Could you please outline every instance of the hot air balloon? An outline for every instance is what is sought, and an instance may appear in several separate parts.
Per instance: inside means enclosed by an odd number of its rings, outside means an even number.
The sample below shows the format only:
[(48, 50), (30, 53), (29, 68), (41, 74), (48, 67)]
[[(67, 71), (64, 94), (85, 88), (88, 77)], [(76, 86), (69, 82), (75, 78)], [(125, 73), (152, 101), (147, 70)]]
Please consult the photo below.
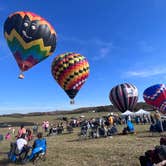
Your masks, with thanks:
[(112, 88), (109, 94), (109, 98), (112, 103), (119, 111), (124, 112), (127, 110), (129, 110), (133, 111), (133, 110), (137, 103), (138, 99), (138, 92), (137, 88), (133, 85), (128, 83), (122, 83), (124, 84), (120, 84)]
[(54, 78), (61, 87), (67, 94), (71, 100), (70, 103), (73, 104), (74, 104), (74, 98), (80, 89), (87, 79), (87, 78), (89, 75), (89, 66), (88, 62), (86, 58), (80, 54), (71, 52), (66, 52), (68, 53), (61, 54), (54, 59), (52, 63), (51, 71)]
[(153, 85), (144, 90), (143, 95), (143, 97), (146, 103), (152, 106), (157, 109), (163, 113), (166, 113), (166, 88), (165, 84), (157, 84)]
[(23, 72), (26, 71), (31, 68), (35, 65), (39, 63), (46, 58), (52, 54), (55, 49), (56, 45), (56, 33), (53, 27), (43, 18), (33, 13), (29, 12), (19, 11), (21, 12), (16, 12), (10, 15), (6, 20), (4, 24), (4, 35), (6, 39), (8, 45), (21, 71), (19, 78), (24, 78)]

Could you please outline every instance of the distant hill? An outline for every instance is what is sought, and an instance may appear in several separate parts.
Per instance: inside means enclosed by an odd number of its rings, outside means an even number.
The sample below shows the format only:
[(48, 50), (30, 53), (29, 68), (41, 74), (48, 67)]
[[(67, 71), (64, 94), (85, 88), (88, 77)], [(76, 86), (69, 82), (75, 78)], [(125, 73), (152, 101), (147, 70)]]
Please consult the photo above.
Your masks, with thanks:
[[(62, 110), (47, 112), (36, 112), (24, 114), (15, 114), (2, 115), (0, 116), (10, 117), (8, 116), (16, 117), (29, 116), (33, 116), (50, 115), (56, 115), (73, 114), (77, 114), (94, 111), (97, 112), (118, 112), (118, 108), (117, 110), (113, 105), (106, 105), (108, 106), (104, 106), (88, 107), (84, 107), (66, 111)], [(134, 112), (142, 108), (143, 109), (147, 110), (148, 111), (153, 110), (153, 107), (148, 105), (147, 104), (143, 102), (138, 102), (136, 106)]]

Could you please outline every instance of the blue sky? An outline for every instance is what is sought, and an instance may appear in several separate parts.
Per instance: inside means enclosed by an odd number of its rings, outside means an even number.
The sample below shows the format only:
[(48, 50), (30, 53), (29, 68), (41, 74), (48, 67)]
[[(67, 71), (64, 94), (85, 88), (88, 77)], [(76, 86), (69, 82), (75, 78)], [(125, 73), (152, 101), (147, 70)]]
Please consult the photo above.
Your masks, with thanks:
[[(139, 101), (143, 101), (142, 94), (145, 88), (157, 83), (165, 83), (166, 79), (166, 14), (166, 0), (83, 0), (30, 0), (26, 1), (16, 0), (1, 0), (0, 5), (0, 74), (1, 78), (0, 89), (0, 114), (13, 113), (19, 112), (23, 113), (37, 111), (68, 110), (80, 107), (89, 106), (109, 105), (110, 103), (108, 96), (111, 88), (118, 84), (126, 82), (132, 83), (138, 88), (139, 94)], [(16, 11), (31, 11), (47, 19), (53, 26), (57, 33), (57, 46), (54, 54), (25, 73), (25, 80), (18, 80), (19, 69), (5, 41), (3, 33), (3, 24), (8, 15)], [(62, 53), (71, 51), (80, 53), (88, 59), (90, 66), (90, 75), (87, 81), (83, 86), (75, 98), (75, 105), (70, 105), (68, 96), (66, 94), (55, 81), (52, 76), (50, 70), (54, 57)]]

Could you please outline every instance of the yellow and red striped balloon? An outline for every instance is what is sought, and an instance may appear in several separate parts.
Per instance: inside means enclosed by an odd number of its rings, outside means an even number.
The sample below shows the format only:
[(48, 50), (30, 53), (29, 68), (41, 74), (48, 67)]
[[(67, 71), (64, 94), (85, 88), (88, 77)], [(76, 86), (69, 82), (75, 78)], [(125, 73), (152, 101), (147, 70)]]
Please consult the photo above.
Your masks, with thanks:
[(89, 64), (86, 58), (80, 54), (71, 52), (66, 53), (62, 54), (61, 54), (54, 59), (52, 63), (52, 69), (51, 69), (53, 77), (67, 94), (69, 97), (72, 101), (80, 89), (87, 79), (87, 78), (89, 75)]

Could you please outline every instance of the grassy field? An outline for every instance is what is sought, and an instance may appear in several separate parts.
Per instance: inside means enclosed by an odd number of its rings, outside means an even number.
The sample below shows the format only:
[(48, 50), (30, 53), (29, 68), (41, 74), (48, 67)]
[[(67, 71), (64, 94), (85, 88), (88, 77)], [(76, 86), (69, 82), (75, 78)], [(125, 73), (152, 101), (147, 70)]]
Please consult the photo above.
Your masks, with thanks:
[[(61, 135), (55, 136), (46, 137), (47, 141), (48, 149), (47, 157), (46, 161), (42, 161), (38, 162), (38, 165), (43, 166), (90, 166), (88, 165), (95, 166), (101, 166), (105, 165), (112, 166), (139, 166), (139, 156), (143, 154), (147, 149), (152, 149), (159, 144), (160, 136), (159, 134), (151, 135), (148, 131), (150, 125), (135, 125), (136, 134), (130, 135), (119, 135), (111, 137), (103, 138), (92, 139), (80, 140), (78, 138), (78, 134), (79, 130), (77, 127), (72, 134), (67, 134), (65, 133)], [(36, 122), (40, 123), (44, 120), (48, 120), (51, 122), (56, 122), (57, 117), (53, 116), (26, 117), (18, 118), (6, 117), (0, 117), (0, 121), (5, 123), (10, 122), (20, 122), (20, 124), (23, 122)], [(7, 154), (5, 153), (9, 151), (10, 142), (15, 140), (14, 135), (11, 140), (4, 140), (0, 142), (0, 166), (4, 166), (6, 165), (11, 166), (16, 164), (9, 163), (7, 159)], [(93, 117), (100, 117), (107, 114), (101, 113), (90, 113), (84, 114), (86, 118)], [(8, 128), (0, 128), (0, 133), (4, 134), (7, 132)], [(81, 115), (76, 114), (76, 115), (72, 114), (67, 117), (77, 117)], [(121, 133), (123, 125), (118, 127), (119, 132)], [(25, 165), (29, 166), (33, 165), (32, 163), (28, 163)]]

